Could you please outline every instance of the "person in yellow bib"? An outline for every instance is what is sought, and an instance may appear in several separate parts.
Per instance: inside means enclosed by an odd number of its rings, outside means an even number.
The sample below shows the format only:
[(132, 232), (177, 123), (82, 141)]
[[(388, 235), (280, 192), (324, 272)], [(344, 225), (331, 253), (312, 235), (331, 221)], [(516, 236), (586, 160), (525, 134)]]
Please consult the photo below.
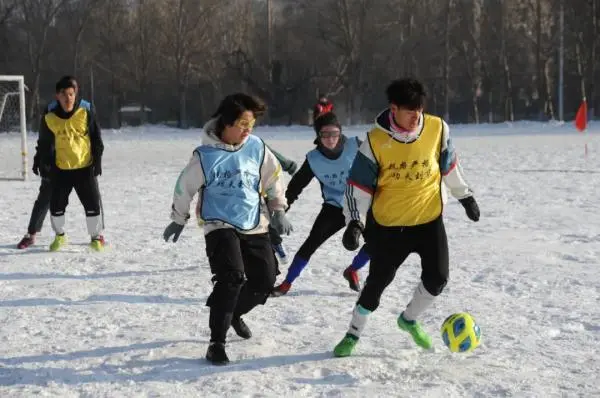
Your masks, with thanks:
[(446, 200), (442, 182), (448, 187), (452, 195), (459, 200), (471, 221), (479, 221), (480, 212), (471, 189), (464, 179), (455, 150), (450, 139), (448, 125), (439, 117), (423, 112), (426, 94), (422, 83), (414, 79), (407, 78), (393, 81), (386, 89), (389, 107), (377, 116), (375, 125), (360, 148), (352, 166), (345, 194), (344, 213), (349, 221), (343, 236), (343, 246), (349, 250), (357, 250), (361, 233), (369, 247), (371, 262), (365, 285), (354, 308), (349, 328), (344, 338), (333, 350), (336, 357), (350, 356), (366, 324), (368, 315), (378, 308), (383, 291), (393, 281), (397, 269), (412, 252), (421, 257), (421, 279), (407, 307), (397, 318), (397, 327), (409, 333), (417, 345), (428, 350), (432, 345), (431, 338), (416, 320), (428, 308), (445, 287), (449, 274), (449, 262), (448, 243), (442, 216), (443, 207)]
[(50, 251), (57, 251), (67, 243), (67, 237), (64, 230), (66, 209), (70, 194), (74, 188), (85, 210), (87, 227), (91, 240), (90, 247), (95, 250), (102, 250), (104, 246), (103, 230), (104, 226), (100, 194), (97, 178), (102, 173), (101, 162), (104, 148), (99, 127), (90, 103), (78, 97), (78, 83), (73, 76), (64, 76), (56, 84), (56, 101), (50, 104), (41, 121), (37, 149), (41, 166), (50, 171), (51, 189), (50, 202), (51, 224), (56, 236), (50, 247)]

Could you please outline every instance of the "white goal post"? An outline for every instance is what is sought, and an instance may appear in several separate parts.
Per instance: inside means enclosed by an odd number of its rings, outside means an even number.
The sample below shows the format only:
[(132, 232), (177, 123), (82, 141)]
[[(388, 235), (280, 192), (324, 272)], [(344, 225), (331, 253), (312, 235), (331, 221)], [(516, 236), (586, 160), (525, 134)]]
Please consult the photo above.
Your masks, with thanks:
[(27, 154), (27, 136), (25, 90), (24, 76), (14, 75), (0, 75), (0, 134), (5, 133), (15, 133), (20, 132), (21, 138), (21, 178), (26, 181), (28, 177)]

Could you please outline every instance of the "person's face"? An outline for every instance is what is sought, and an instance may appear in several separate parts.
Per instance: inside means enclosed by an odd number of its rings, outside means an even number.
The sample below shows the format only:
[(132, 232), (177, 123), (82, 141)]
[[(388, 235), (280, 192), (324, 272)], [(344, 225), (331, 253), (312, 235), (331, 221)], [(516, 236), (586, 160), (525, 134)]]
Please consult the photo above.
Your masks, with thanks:
[(333, 125), (325, 125), (319, 132), (319, 137), (320, 141), (324, 147), (331, 150), (336, 147), (340, 139), (341, 134), (341, 130), (337, 126)]
[(411, 131), (415, 130), (418, 126), (420, 118), (423, 112), (423, 107), (413, 110), (407, 109), (403, 107), (399, 107), (395, 104), (391, 104), (390, 109), (393, 115), (395, 123), (400, 127), (405, 130)]
[(70, 112), (73, 110), (75, 103), (77, 92), (76, 88), (67, 88), (59, 91), (56, 95), (56, 97), (62, 109), (66, 112)]
[(239, 144), (251, 133), (253, 128), (256, 121), (253, 112), (249, 111), (244, 111), (240, 116), (234, 123), (233, 125), (226, 125), (222, 135), (222, 140), (226, 143), (231, 145), (235, 145)]

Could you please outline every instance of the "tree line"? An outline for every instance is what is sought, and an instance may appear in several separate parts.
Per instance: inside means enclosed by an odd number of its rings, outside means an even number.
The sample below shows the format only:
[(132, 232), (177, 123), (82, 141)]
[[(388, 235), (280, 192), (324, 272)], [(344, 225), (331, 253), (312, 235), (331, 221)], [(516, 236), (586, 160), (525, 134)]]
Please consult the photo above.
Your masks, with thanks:
[[(264, 122), (272, 124), (308, 123), (309, 111), (319, 94), (327, 94), (346, 123), (370, 122), (386, 104), (385, 87), (394, 78), (412, 75), (424, 81), (429, 93), (427, 109), (454, 123), (502, 122), (522, 119), (541, 120), (558, 119), (559, 45), (562, 36), (564, 47), (564, 116), (572, 119), (582, 98), (586, 96), (591, 112), (600, 99), (599, 0), (158, 0), (0, 0), (0, 74), (24, 74), (27, 86), (28, 121), (37, 120), (45, 103), (54, 96), (54, 82), (64, 74), (74, 74), (80, 81), (83, 96), (93, 100), (102, 126), (118, 128), (120, 107), (133, 103), (152, 110), (152, 121), (173, 123), (180, 127), (199, 126), (210, 117), (221, 97), (239, 90), (261, 96), (270, 107)], [(564, 33), (560, 35), (561, 2), (564, 10)]]

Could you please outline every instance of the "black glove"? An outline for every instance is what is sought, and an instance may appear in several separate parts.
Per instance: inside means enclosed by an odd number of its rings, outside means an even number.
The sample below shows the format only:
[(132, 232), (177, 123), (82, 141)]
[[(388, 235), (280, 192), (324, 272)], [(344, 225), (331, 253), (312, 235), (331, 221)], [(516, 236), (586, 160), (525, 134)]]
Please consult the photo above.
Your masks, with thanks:
[(51, 177), (52, 167), (49, 165), (44, 164), (40, 164), (36, 162), (35, 161), (32, 170), (34, 174), (38, 175), (43, 178), (49, 178)]
[(34, 174), (39, 176), (39, 166), (40, 168), (39, 162), (39, 158), (37, 154), (36, 154), (33, 159), (33, 163), (32, 170)]
[(181, 225), (175, 222), (171, 222), (165, 229), (163, 235), (164, 241), (168, 242), (170, 237), (173, 236), (173, 242), (176, 243), (185, 225)]
[(94, 177), (100, 176), (102, 174), (102, 170), (101, 165), (99, 162), (93, 165), (93, 173)]
[(364, 228), (363, 224), (358, 220), (351, 220), (347, 226), (345, 231), (343, 235), (342, 242), (345, 249), (351, 251), (358, 249), (360, 243), (359, 239), (363, 232)]
[(479, 221), (480, 215), (480, 211), (478, 205), (473, 196), (471, 196), (459, 200), (459, 201), (465, 209), (468, 218), (475, 222)]
[(298, 167), (296, 162), (292, 161), (290, 161), (288, 166), (286, 170), (285, 171), (290, 175), (294, 175), (297, 170)]

